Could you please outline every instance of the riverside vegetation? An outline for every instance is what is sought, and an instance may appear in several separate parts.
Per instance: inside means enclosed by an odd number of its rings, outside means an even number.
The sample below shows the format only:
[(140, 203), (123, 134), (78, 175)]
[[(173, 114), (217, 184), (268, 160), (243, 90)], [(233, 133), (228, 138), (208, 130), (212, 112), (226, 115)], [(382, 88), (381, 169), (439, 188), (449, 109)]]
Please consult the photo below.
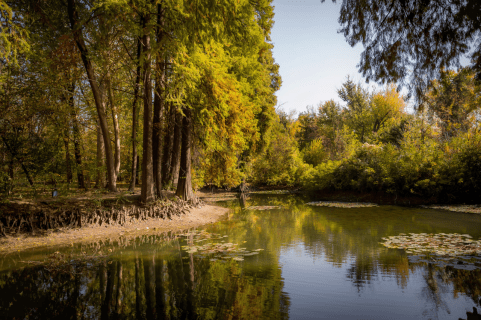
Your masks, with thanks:
[[(298, 114), (283, 112), (277, 105), (275, 93), (281, 86), (279, 67), (273, 58), (270, 34), (274, 21), (273, 6), (269, 0), (213, 3), (164, 1), (93, 1), (77, 0), (40, 2), (32, 0), (12, 1), (0, 0), (1, 20), (6, 27), (0, 30), (2, 45), (1, 55), (0, 92), (2, 97), (0, 127), (0, 188), (4, 205), (15, 206), (24, 199), (42, 201), (54, 191), (62, 200), (94, 188), (114, 193), (122, 186), (131, 192), (140, 185), (140, 204), (148, 206), (155, 201), (166, 201), (163, 191), (174, 190), (178, 198), (193, 205), (198, 203), (193, 190), (208, 186), (245, 189), (245, 185), (296, 188), (310, 191), (380, 193), (392, 198), (416, 198), (425, 203), (474, 203), (481, 193), (480, 92), (478, 50), (472, 57), (472, 65), (453, 70), (452, 66), (472, 39), (468, 33), (453, 37), (438, 37), (442, 43), (436, 52), (413, 38), (405, 39), (396, 55), (388, 50), (375, 55), (367, 48), (360, 68), (366, 77), (386, 84), (381, 90), (354, 83), (349, 76), (337, 91), (342, 103), (327, 101)], [(431, 3), (428, 12), (413, 5), (404, 8), (394, 1), (389, 7), (355, 4), (340, 11), (347, 41), (359, 43), (358, 31), (371, 32), (370, 23), (375, 24), (384, 19), (373, 19), (384, 10), (411, 10), (413, 14), (431, 15), (440, 5)], [(409, 93), (415, 93), (414, 112), (408, 112), (406, 98), (400, 95), (394, 83), (404, 81), (408, 75), (402, 57), (410, 57), (409, 45), (416, 46), (421, 54), (415, 57), (418, 68), (424, 72), (426, 82), (412, 81)], [(17, 217), (16, 223), (9, 220), (10, 215), (1, 212), (0, 232), (49, 224), (47, 218)], [(56, 223), (78, 225), (83, 221), (74, 213)], [(371, 12), (371, 20), (359, 20), (351, 13), (358, 9)], [(444, 57), (441, 45), (452, 45), (460, 49)], [(395, 18), (386, 22), (383, 33), (394, 32)], [(387, 55), (392, 63), (381, 68)], [(465, 25), (474, 33), (478, 25)]]
[[(50, 318), (221, 319), (352, 318), (449, 319), (460, 316), (476, 319), (481, 302), (481, 221), (478, 215), (421, 208), (376, 205), (382, 197), (405, 203), (477, 203), (481, 193), (481, 47), (478, 42), (481, 8), (479, 0), (454, 1), (346, 0), (341, 5), (341, 31), (352, 46), (360, 42), (365, 47), (359, 66), (364, 78), (383, 84), (378, 90), (348, 79), (337, 89), (341, 103), (326, 100), (298, 114), (284, 112), (277, 104), (276, 93), (281, 84), (278, 65), (273, 58), (271, 37), (274, 14), (271, 0), (180, 1), (171, 0), (0, 0), (0, 233), (2, 248), (0, 266), (0, 318)], [(254, 194), (212, 193), (203, 198), (230, 208), (225, 221), (198, 230), (185, 228), (212, 222), (228, 209), (205, 206), (189, 224), (180, 215), (195, 206), (203, 206), (194, 192), (203, 187), (235, 188), (245, 192), (249, 185), (260, 190)], [(51, 229), (89, 225), (96, 236), (79, 241), (86, 228), (74, 230), (60, 243), (51, 243)], [(35, 239), (36, 249), (15, 234), (25, 231), (50, 235)], [(312, 201), (329, 195), (352, 196), (357, 202)], [(408, 86), (413, 110), (408, 110), (408, 99), (400, 94), (395, 84)], [(471, 65), (460, 67), (459, 58), (470, 54)], [(316, 198), (297, 194), (298, 190), (313, 191)]]

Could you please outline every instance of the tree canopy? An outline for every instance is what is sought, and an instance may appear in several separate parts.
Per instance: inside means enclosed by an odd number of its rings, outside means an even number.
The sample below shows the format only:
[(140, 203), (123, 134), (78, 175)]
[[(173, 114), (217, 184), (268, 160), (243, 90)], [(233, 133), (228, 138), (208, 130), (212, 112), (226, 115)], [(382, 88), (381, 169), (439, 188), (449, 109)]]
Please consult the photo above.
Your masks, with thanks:
[(352, 47), (361, 42), (364, 48), (358, 68), (368, 82), (372, 80), (383, 83), (397, 83), (408, 86), (410, 93), (415, 95), (418, 100), (432, 79), (438, 78), (441, 69), (461, 66), (461, 58), (466, 55), (471, 58), (471, 66), (477, 74), (481, 76), (481, 43), (477, 40), (481, 30), (481, 2), (477, 0), (468, 0), (464, 1), (454, 0), (365, 0), (361, 1), (353, 0), (343, 0), (341, 8), (339, 22), (341, 26), (340, 33), (344, 34), (347, 41)]

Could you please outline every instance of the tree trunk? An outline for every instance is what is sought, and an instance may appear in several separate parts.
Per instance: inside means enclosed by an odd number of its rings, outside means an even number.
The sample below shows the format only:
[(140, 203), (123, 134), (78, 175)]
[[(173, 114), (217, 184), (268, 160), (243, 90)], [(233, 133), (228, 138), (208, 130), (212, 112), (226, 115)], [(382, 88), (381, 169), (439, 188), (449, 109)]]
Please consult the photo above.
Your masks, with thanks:
[[(15, 157), (19, 163), (20, 163), (21, 167), (25, 174), (30, 185), (33, 186), (34, 184), (32, 179), (27, 169), (21, 160), (17, 157), (16, 157), (16, 153), (11, 149), (6, 140), (2, 135), (2, 139), (7, 149), (10, 153), (12, 157), (12, 162)], [(11, 172), (12, 176), (12, 180), (13, 178), (13, 165), (11, 166), (12, 170)]]
[(110, 106), (114, 129), (115, 149), (115, 153), (114, 157), (115, 157), (114, 163), (115, 169), (115, 176), (118, 178), (121, 163), (120, 162), (120, 137), (119, 130), (118, 114), (117, 109), (115, 105), (111, 85), (110, 75), (107, 80), (107, 89), (109, 102)]
[(245, 209), (246, 205), (246, 201), (247, 197), (246, 193), (242, 192), (241, 193), (239, 197), (240, 205), (241, 209)]
[(137, 159), (136, 175), (136, 182), (137, 180), (136, 184), (138, 187), (139, 183), (138, 181), (140, 181), (139, 175), (140, 171), (140, 157), (138, 154)]
[(191, 173), (191, 156), (192, 134), (192, 112), (190, 108), (185, 108), (184, 111), (185, 116), (183, 120), (182, 131), (182, 138), (181, 157), (179, 174), (178, 187), (177, 185), (176, 195), (183, 200), (188, 201), (195, 202), (196, 199), (192, 188)]
[(100, 125), (103, 134), (106, 156), (107, 164), (108, 186), (110, 191), (115, 192), (117, 191), (116, 186), (116, 178), (113, 158), (112, 149), (110, 145), (110, 139), (106, 115), (101, 103), (101, 94), (97, 82), (93, 66), (89, 56), (88, 50), (83, 37), (82, 28), (79, 23), (75, 0), (68, 0), (68, 12), (71, 28), (78, 48), (80, 52), (83, 63), (86, 70), (87, 74), (94, 98)]
[(72, 175), (71, 163), (69, 147), (69, 137), (68, 130), (65, 130), (65, 135), (64, 140), (66, 155), (66, 176), (67, 182), (69, 185), (72, 181), (73, 176)]
[[(154, 180), (156, 188), (156, 196), (162, 199), (161, 163), (162, 157), (162, 136), (161, 134), (162, 124), (161, 120), (164, 107), (165, 75), (165, 66), (159, 50), (156, 60), (156, 80), (154, 94), (154, 106), (153, 129), (153, 162)], [(162, 26), (163, 28), (163, 11), (160, 4), (158, 4), (156, 39), (158, 48), (162, 40), (163, 34)]]
[(15, 181), (14, 180), (14, 158), (12, 157), (10, 161), (8, 163), (8, 175), (10, 179), (11, 182)]
[(150, 22), (150, 14), (148, 13), (144, 16), (143, 27), (143, 52), (145, 55), (143, 70), (144, 90), (144, 111), (143, 146), (142, 177), (141, 200), (144, 204), (154, 200), (153, 179), (153, 166), (152, 143), (152, 95), (151, 72), (151, 65), (150, 30), (149, 24)]
[(175, 111), (174, 107), (170, 104), (170, 109), (168, 117), (166, 115), (166, 123), (164, 124), (165, 130), (164, 140), (163, 144), (162, 165), (162, 187), (167, 188), (172, 180), (170, 175), (171, 171), (171, 164), (173, 144), (174, 137), (173, 137), (175, 118)]
[(137, 103), (139, 94), (140, 82), (141, 76), (140, 78), (141, 70), (140, 64), (141, 48), (142, 48), (140, 38), (137, 41), (137, 66), (135, 83), (134, 92), (134, 98), (132, 106), (132, 158), (131, 179), (129, 189), (129, 191), (134, 191), (135, 187), (137, 183), (138, 167), (137, 138), (138, 112)]
[(103, 170), (104, 156), (104, 142), (102, 132), (100, 127), (97, 123), (96, 129), (97, 127), (97, 165), (96, 163), (97, 169), (96, 188), (104, 188), (105, 186), (105, 175)]
[(70, 111), (72, 122), (73, 135), (74, 149), (74, 153), (76, 164), (77, 170), (78, 188), (86, 188), (84, 179), (82, 163), (82, 159), (80, 149), (80, 131), (78, 122), (77, 113), (75, 109), (74, 98), (75, 83), (72, 83), (69, 89), (69, 103)]
[(171, 160), (171, 170), (170, 175), (172, 178), (172, 185), (177, 187), (178, 181), (180, 164), (182, 131), (182, 123), (183, 117), (180, 112), (176, 112), (175, 122), (174, 135), (173, 144), (173, 148)]

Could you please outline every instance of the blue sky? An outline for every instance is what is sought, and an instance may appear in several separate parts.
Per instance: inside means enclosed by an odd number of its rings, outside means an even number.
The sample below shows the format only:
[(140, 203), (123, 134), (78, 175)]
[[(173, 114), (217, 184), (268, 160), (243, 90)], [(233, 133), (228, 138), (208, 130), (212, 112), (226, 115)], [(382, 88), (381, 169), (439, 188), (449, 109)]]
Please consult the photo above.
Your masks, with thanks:
[(360, 82), (367, 86), (374, 86), (373, 82), (366, 84), (357, 67), (363, 47), (359, 44), (353, 47), (348, 44), (342, 34), (337, 33), (340, 27), (338, 20), (342, 0), (335, 4), (329, 0), (323, 3), (319, 0), (292, 1), (288, 0), (274, 0), (275, 23), (271, 33), (271, 38), (274, 45), (273, 54), (276, 61), (280, 66), (280, 73), (283, 82), (281, 88), (277, 93), (278, 103), (287, 112), (294, 110), (298, 113), (306, 110), (306, 106), (311, 105), (315, 107), (321, 102), (332, 99), (342, 103), (338, 96), (336, 90), (340, 88), (348, 75), (356, 82)]

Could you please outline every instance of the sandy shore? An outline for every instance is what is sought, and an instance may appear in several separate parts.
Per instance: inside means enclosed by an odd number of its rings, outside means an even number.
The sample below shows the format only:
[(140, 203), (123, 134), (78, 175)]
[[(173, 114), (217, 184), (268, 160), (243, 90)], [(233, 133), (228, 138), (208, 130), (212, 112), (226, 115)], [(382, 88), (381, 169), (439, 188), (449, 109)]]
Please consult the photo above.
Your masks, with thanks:
[(173, 216), (172, 220), (166, 219), (157, 219), (153, 218), (146, 220), (133, 223), (128, 223), (123, 226), (116, 225), (102, 226), (88, 226), (77, 229), (62, 229), (53, 230), (43, 234), (31, 235), (33, 234), (24, 234), (14, 237), (10, 236), (0, 239), (0, 254), (25, 250), (39, 247), (68, 245), (73, 243), (88, 242), (96, 241), (104, 238), (117, 237), (120, 235), (128, 237), (149, 233), (162, 233), (170, 231), (178, 231), (201, 226), (222, 220), (230, 209), (206, 204), (199, 208), (191, 209), (189, 213), (179, 216)]

